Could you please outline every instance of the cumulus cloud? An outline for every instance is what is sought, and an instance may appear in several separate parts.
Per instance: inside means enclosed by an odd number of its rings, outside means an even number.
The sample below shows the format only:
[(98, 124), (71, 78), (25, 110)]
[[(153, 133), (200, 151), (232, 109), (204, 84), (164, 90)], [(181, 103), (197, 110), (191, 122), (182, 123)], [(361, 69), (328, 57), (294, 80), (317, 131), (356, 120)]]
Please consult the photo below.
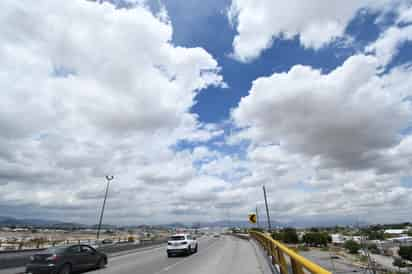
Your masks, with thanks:
[(250, 174), (244, 176), (236, 187), (253, 189), (266, 183), (269, 193), (272, 213), (280, 220), (305, 220), (309, 215), (318, 220), (326, 215), (343, 217), (355, 220), (359, 218), (372, 222), (398, 221), (407, 216), (406, 210), (412, 203), (410, 197), (411, 189), (401, 184), (402, 180), (411, 176), (408, 166), (412, 160), (409, 146), (411, 138), (407, 133), (410, 126), (411, 110), (410, 98), (412, 87), (410, 66), (406, 65), (393, 68), (386, 73), (382, 73), (382, 63), (379, 55), (358, 54), (350, 57), (340, 66), (327, 74), (309, 66), (295, 65), (289, 71), (258, 78), (254, 81), (248, 95), (242, 98), (238, 106), (232, 110), (232, 119), (241, 129), (229, 140), (248, 140), (250, 144), (246, 156)]
[[(320, 71), (310, 67), (298, 65), (291, 68), (287, 73), (275, 73), (268, 77), (262, 77), (255, 80), (248, 96), (244, 97), (233, 112), (233, 116), (237, 124), (242, 127), (246, 127), (252, 140), (259, 142), (278, 143), (292, 151), (298, 152), (313, 157), (318, 156), (327, 161), (329, 165), (352, 169), (361, 168), (370, 168), (372, 162), (380, 151), (394, 146), (399, 142), (400, 131), (408, 126), (408, 122), (411, 114), (410, 103), (404, 99), (411, 91), (411, 84), (397, 83), (391, 80), (410, 74), (410, 69), (396, 70), (389, 74), (381, 77), (377, 68), (377, 59), (372, 56), (359, 55), (351, 57), (340, 66), (328, 74), (324, 74)], [(404, 88), (398, 91), (398, 84)]]
[(262, 51), (270, 47), (274, 39), (278, 38), (285, 39), (292, 39), (297, 35), (303, 47), (318, 49), (327, 44), (345, 35), (345, 29), (348, 24), (361, 9), (374, 10), (380, 9), (389, 2), (384, 0), (380, 1), (360, 0), (348, 1), (329, 1), (326, 5), (324, 1), (316, 1), (304, 2), (296, 0), (284, 2), (285, 1), (261, 0), (257, 1), (237, 0), (233, 0), (228, 13), (229, 19), (235, 27), (238, 34), (235, 37), (233, 41), (233, 52), (235, 57), (239, 60), (245, 62), (250, 61), (258, 57)]
[[(217, 62), (204, 48), (188, 48), (176, 46), (172, 43), (172, 26), (165, 16), (154, 15), (142, 2), (127, 8), (117, 8), (111, 3), (79, 0), (69, 1), (57, 1), (43, 0), (33, 3), (10, 1), (0, 3), (0, 22), (3, 26), (0, 31), (0, 56), (2, 63), (0, 70), (0, 85), (2, 90), (0, 104), (0, 207), (7, 207), (9, 213), (32, 205), (32, 212), (43, 211), (43, 216), (58, 217), (63, 215), (69, 219), (90, 222), (96, 213), (103, 192), (104, 176), (109, 173), (115, 175), (111, 191), (111, 205), (108, 209), (108, 216), (117, 221), (136, 218), (162, 210), (168, 205), (160, 204), (158, 208), (148, 208), (140, 203), (153, 203), (163, 199), (162, 195), (174, 189), (169, 186), (175, 183), (184, 184), (192, 180), (195, 173), (190, 155), (175, 154), (172, 148), (180, 139), (202, 143), (223, 133), (220, 129), (210, 124), (199, 124), (196, 114), (190, 113), (196, 94), (210, 85), (225, 86)], [(151, 187), (157, 188), (157, 196), (150, 196)], [(140, 205), (137, 213), (131, 204)], [(85, 210), (73, 210), (74, 205)]]
[(398, 25), (392, 26), (383, 32), (378, 39), (367, 47), (366, 50), (368, 52), (374, 52), (377, 57), (379, 58), (381, 65), (387, 65), (397, 54), (400, 46), (404, 43), (412, 40), (412, 26), (407, 24), (412, 23), (412, 8), (407, 8), (399, 10), (398, 20), (397, 18)]

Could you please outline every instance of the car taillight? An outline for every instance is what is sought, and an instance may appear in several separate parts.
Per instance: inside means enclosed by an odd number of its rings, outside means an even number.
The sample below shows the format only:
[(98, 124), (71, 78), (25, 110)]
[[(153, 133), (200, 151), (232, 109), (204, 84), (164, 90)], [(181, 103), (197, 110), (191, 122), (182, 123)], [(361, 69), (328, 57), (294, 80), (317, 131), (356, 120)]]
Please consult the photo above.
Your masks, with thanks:
[(55, 254), (46, 258), (46, 261), (54, 261), (58, 259), (59, 257)]

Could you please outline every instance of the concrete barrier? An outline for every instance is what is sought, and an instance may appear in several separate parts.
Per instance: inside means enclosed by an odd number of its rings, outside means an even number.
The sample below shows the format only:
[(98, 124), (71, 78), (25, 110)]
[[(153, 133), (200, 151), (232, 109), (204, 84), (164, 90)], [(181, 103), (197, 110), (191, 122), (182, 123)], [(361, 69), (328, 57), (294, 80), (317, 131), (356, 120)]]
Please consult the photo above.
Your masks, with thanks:
[[(0, 253), (0, 269), (10, 268), (15, 267), (19, 267), (23, 266), (28, 263), (31, 255), (35, 254), (45, 249), (37, 249), (35, 250), (8, 251), (4, 251)], [(168, 239), (163, 239), (154, 240), (146, 241), (142, 241), (138, 244), (134, 243), (125, 243), (117, 244), (103, 245), (97, 248), (98, 250), (108, 254), (132, 250), (150, 246), (166, 243)]]
[(231, 235), (241, 239), (247, 240), (251, 239), (250, 238), (249, 234), (235, 233), (231, 234)]

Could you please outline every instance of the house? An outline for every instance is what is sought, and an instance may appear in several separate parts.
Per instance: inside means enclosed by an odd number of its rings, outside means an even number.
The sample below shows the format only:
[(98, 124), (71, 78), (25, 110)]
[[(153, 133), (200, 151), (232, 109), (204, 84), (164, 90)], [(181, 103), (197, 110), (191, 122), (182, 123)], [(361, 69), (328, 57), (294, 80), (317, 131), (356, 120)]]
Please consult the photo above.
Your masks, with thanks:
[(332, 244), (337, 244), (335, 245), (342, 244), (345, 242), (345, 236), (344, 236), (341, 234), (331, 234), (332, 242)]
[(385, 231), (384, 229), (384, 234), (386, 234), (394, 237), (399, 236), (400, 236), (407, 233), (407, 230), (405, 229), (386, 229)]

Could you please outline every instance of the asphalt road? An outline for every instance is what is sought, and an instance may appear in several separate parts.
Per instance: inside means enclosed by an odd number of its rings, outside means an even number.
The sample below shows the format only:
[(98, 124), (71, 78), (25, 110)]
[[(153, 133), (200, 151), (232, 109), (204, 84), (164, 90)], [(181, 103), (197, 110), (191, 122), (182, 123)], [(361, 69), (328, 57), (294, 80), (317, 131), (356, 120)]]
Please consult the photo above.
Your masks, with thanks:
[[(187, 256), (168, 258), (166, 252), (166, 246), (162, 246), (110, 258), (108, 266), (104, 269), (86, 272), (92, 274), (194, 274), (229, 274), (233, 273), (240, 274), (267, 274), (271, 273), (266, 260), (261, 250), (257, 245), (250, 241), (244, 240), (229, 236), (221, 236), (220, 238), (204, 237), (199, 240), (199, 248), (198, 253)], [(20, 268), (18, 269), (5, 269), (0, 271), (0, 274), (15, 274), (24, 270)]]
[(308, 251), (302, 251), (298, 253), (307, 258), (315, 263), (336, 274), (362, 273), (364, 273), (364, 269), (353, 265), (349, 261), (344, 258), (336, 259), (331, 259), (331, 253), (326, 251), (321, 251), (314, 249)]

